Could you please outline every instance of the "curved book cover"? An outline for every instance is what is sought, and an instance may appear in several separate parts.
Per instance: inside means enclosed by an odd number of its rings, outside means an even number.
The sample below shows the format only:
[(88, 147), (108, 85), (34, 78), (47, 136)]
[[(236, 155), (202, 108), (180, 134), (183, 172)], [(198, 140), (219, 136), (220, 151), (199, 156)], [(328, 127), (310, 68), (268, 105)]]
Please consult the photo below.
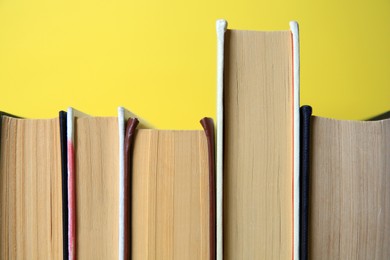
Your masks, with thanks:
[(210, 251), (210, 260), (216, 260), (216, 194), (215, 171), (215, 155), (214, 124), (212, 119), (205, 117), (200, 122), (205, 132), (207, 139), (208, 154), (209, 176), (209, 239), (210, 247), (209, 245)]
[(124, 191), (123, 198), (123, 216), (123, 256), (119, 259), (131, 259), (131, 235), (132, 227), (131, 229), (132, 215), (131, 209), (132, 207), (132, 200), (131, 196), (132, 178), (131, 164), (132, 158), (132, 148), (134, 140), (135, 131), (137, 126), (139, 122), (137, 118), (129, 118), (127, 121), (125, 134), (124, 145), (124, 157), (125, 159), (124, 164), (123, 193)]
[(367, 120), (370, 121), (374, 121), (388, 119), (390, 118), (390, 111), (387, 111), (387, 112), (380, 114), (369, 119)]

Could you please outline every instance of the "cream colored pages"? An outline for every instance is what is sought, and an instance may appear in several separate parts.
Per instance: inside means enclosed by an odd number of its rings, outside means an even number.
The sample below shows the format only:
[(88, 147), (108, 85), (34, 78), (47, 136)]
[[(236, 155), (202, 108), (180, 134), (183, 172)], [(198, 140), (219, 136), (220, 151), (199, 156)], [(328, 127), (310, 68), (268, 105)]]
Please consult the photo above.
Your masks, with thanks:
[(133, 201), (132, 212), (132, 260), (148, 259), (171, 260), (209, 259), (209, 211), (208, 160), (206, 136), (203, 131), (167, 131), (139, 129), (134, 140), (132, 197)]
[(293, 259), (293, 127), (292, 38), (290, 31), (268, 32), (262, 32), (227, 30), (225, 36), (224, 85), (224, 129), (223, 222), (224, 259)]
[(2, 121), (1, 144), (0, 171), (0, 259), (62, 259), (62, 202), (60, 142), (59, 119), (37, 120), (18, 119), (3, 117)]
[(105, 117), (85, 117), (83, 118), (76, 118), (75, 131), (76, 184), (76, 197), (77, 233), (76, 231), (77, 255), (78, 259), (118, 259), (118, 249), (119, 189), (119, 154), (118, 119), (115, 117), (103, 118)]
[(349, 121), (341, 121), (317, 117), (312, 117), (312, 126), (310, 188), (309, 241), (309, 259), (390, 259), (390, 124), (390, 120), (365, 122)]

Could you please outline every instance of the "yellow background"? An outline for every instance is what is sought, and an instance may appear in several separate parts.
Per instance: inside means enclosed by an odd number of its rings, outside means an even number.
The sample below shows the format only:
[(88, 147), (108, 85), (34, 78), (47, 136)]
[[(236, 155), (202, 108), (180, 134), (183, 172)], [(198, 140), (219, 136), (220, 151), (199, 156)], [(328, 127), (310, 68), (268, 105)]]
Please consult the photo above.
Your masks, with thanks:
[(273, 30), (286, 30), (290, 20), (297, 20), (300, 25), (301, 47), (301, 104), (311, 104), (314, 109), (314, 114), (342, 119), (363, 119), (390, 110), (390, 0), (364, 0), (349, 1), (331, 0), (307, 1), (265, 0), (217, 1), (203, 0), (193, 1), (171, 0), (166, 1), (84, 0), (0, 0), (0, 110), (23, 116), (44, 118), (57, 116), (58, 111), (71, 106), (93, 115), (116, 115), (116, 106), (123, 105), (158, 127), (182, 129), (200, 128), (198, 121), (204, 116), (215, 117), (216, 105), (216, 45), (215, 22), (219, 17), (228, 20), (230, 29)]

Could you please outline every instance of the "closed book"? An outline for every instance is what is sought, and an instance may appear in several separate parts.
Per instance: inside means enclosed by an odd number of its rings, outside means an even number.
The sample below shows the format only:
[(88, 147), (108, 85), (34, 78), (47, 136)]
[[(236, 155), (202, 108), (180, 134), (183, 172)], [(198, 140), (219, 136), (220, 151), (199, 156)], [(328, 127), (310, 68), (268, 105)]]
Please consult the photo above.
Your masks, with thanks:
[(225, 20), (217, 21), (218, 53), (217, 148), (217, 251), (218, 259), (288, 259), (298, 259), (299, 229), (299, 53), (298, 26), (295, 22), (290, 23), (290, 30), (280, 31), (248, 31), (227, 29)]

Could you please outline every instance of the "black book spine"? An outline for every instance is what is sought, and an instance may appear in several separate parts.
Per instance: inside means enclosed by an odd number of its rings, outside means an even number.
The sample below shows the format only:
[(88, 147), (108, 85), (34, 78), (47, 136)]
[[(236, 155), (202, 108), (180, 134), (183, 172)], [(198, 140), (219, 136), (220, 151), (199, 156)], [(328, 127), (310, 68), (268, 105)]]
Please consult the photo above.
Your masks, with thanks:
[(300, 187), (299, 226), (300, 224), (299, 241), (299, 260), (308, 260), (309, 232), (309, 188), (310, 166), (310, 121), (312, 113), (312, 108), (309, 106), (302, 106), (300, 109), (300, 179), (299, 181)]
[(59, 114), (60, 131), (61, 153), (61, 160), (62, 182), (62, 208), (63, 230), (63, 260), (69, 260), (68, 249), (68, 187), (67, 174), (68, 170), (67, 165), (68, 160), (67, 159), (67, 113), (63, 111), (60, 111)]
[(368, 119), (365, 121), (371, 121), (384, 120), (390, 118), (390, 111), (383, 113), (374, 117)]

